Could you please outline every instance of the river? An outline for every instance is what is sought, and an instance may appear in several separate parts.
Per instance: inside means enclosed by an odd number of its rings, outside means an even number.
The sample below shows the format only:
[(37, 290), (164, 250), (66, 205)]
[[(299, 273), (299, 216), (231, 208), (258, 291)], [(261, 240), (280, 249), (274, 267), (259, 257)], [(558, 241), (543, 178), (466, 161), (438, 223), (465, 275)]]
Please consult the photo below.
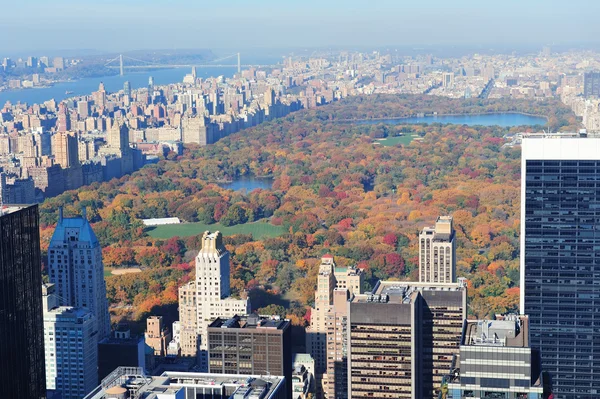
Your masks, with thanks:
[[(125, 76), (108, 76), (93, 78), (86, 78), (75, 81), (57, 83), (50, 87), (0, 91), (0, 108), (9, 100), (13, 105), (19, 102), (30, 104), (40, 103), (52, 99), (59, 101), (71, 97), (90, 94), (98, 89), (100, 82), (104, 83), (107, 92), (115, 92), (123, 89), (124, 81), (130, 81), (132, 89), (147, 87), (149, 76), (153, 77), (156, 85), (163, 85), (182, 82), (185, 75), (191, 73), (191, 68), (174, 68), (140, 72), (126, 72)], [(197, 69), (197, 76), (202, 78), (222, 76), (231, 78), (238, 68), (232, 67), (204, 67)], [(68, 90), (71, 94), (65, 94)]]
[(425, 123), (429, 124), (434, 123), (465, 125), (472, 125), (495, 126), (508, 127), (528, 125), (546, 125), (547, 121), (544, 117), (528, 115), (517, 113), (492, 113), (488, 114), (468, 115), (454, 115), (432, 116), (419, 117), (397, 118), (369, 120), (346, 121), (350, 123), (363, 124), (412, 124)]

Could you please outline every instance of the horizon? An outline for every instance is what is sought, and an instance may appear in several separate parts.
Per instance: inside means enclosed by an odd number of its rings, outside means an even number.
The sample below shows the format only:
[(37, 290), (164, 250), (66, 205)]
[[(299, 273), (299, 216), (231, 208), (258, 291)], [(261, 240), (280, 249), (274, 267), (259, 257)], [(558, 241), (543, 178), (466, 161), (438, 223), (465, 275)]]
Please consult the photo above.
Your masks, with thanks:
[[(102, 53), (175, 48), (196, 49), (274, 49), (347, 47), (396, 47), (400, 46), (473, 47), (531, 48), (544, 46), (577, 47), (585, 41), (596, 48), (599, 30), (593, 18), (600, 9), (600, 4), (574, 0), (567, 9), (558, 1), (533, 0), (524, 4), (515, 0), (486, 4), (468, 0), (461, 0), (450, 4), (441, 0), (428, 0), (419, 4), (402, 4), (389, 0), (379, 1), (377, 7), (365, 8), (361, 2), (354, 0), (343, 2), (335, 0), (324, 3), (310, 0), (297, 5), (268, 0), (251, 5), (240, 0), (231, 0), (223, 4), (197, 4), (184, 0), (175, 0), (168, 5), (155, 1), (132, 0), (125, 4), (112, 0), (102, 2), (63, 0), (47, 3), (40, 0), (31, 0), (26, 3), (14, 2), (4, 5), (4, 14), (12, 16), (0, 26), (0, 34), (11, 39), (0, 44), (0, 53), (13, 54), (82, 50), (89, 49)], [(45, 45), (40, 45), (40, 37), (44, 38)]]

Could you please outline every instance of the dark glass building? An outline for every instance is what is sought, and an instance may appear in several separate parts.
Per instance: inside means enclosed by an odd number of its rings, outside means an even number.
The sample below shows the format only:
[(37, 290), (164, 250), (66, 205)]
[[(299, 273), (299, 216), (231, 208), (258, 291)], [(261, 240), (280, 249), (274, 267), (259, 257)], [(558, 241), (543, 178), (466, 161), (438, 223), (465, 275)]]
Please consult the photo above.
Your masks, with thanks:
[(521, 219), (521, 314), (529, 314), (531, 347), (540, 349), (543, 369), (549, 373), (554, 398), (600, 398), (600, 139), (579, 137), (574, 133), (572, 137), (524, 138), (522, 150)]
[(584, 74), (584, 96), (587, 97), (591, 96), (600, 97), (600, 72), (588, 72)]
[(287, 395), (291, 398), (292, 390), (292, 358), (291, 325), (289, 320), (284, 320), (261, 317), (255, 314), (245, 316), (235, 316), (229, 320), (218, 318), (208, 326), (209, 369), (210, 373), (227, 374), (279, 375), (285, 377)]
[(0, 210), (0, 398), (38, 399), (45, 397), (45, 371), (42, 304), (42, 288), (39, 229), (38, 222), (38, 209), (36, 205), (24, 208), (12, 208)]

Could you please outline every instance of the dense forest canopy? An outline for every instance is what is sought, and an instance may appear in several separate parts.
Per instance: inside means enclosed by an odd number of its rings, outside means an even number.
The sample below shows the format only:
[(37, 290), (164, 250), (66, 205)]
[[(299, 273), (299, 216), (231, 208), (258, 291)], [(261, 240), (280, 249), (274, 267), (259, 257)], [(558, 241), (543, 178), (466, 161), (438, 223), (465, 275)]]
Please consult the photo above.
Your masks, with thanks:
[[(177, 217), (188, 222), (219, 223), (228, 226), (260, 220), (285, 227), (285, 235), (257, 240), (248, 234), (224, 237), (232, 258), (232, 289), (237, 296), (250, 295), (254, 308), (286, 315), (297, 325), (305, 324), (307, 308), (313, 301), (320, 256), (331, 252), (340, 265), (356, 264), (366, 272), (368, 289), (379, 279), (416, 279), (418, 244), (416, 238), (421, 227), (432, 225), (438, 215), (453, 214), (458, 238), (457, 262), (458, 274), (469, 279), (470, 314), (479, 317), (517, 309), (519, 289), (519, 228), (520, 148), (504, 148), (504, 135), (532, 128), (473, 127), (452, 125), (357, 125), (336, 122), (340, 119), (408, 116), (420, 112), (456, 113), (482, 111), (516, 111), (546, 115), (554, 128), (575, 129), (578, 121), (570, 111), (555, 101), (534, 102), (498, 100), (453, 100), (428, 96), (374, 96), (352, 98), (313, 110), (304, 110), (241, 132), (206, 147), (189, 146), (181, 157), (172, 155), (129, 176), (67, 192), (41, 204), (42, 242), (47, 246), (57, 215), (56, 208), (63, 205), (66, 214), (78, 214), (81, 207), (86, 207), (102, 245), (105, 265), (113, 269), (140, 265), (143, 273), (107, 276), (107, 290), (115, 319), (122, 317), (143, 318), (159, 307), (177, 303), (177, 287), (194, 276), (193, 258), (199, 247), (199, 236), (156, 239), (149, 236), (140, 219), (155, 217)], [(274, 177), (273, 190), (256, 190), (249, 193), (234, 192), (220, 187), (213, 182), (247, 175)], [(406, 134), (415, 138), (409, 145), (381, 146), (377, 138)]]

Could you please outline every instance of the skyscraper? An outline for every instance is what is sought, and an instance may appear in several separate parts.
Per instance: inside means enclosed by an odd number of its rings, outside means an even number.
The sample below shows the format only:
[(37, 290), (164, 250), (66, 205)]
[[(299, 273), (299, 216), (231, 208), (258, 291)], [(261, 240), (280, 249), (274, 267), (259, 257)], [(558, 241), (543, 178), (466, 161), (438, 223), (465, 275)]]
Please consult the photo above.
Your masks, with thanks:
[(93, 230), (86, 217), (85, 207), (81, 217), (69, 218), (63, 218), (62, 207), (59, 211), (59, 219), (48, 248), (48, 266), (50, 282), (56, 284), (56, 292), (59, 297), (59, 305), (89, 309), (95, 317), (96, 321), (97, 340), (110, 336), (110, 322), (109, 318), (101, 250), (100, 244)]
[(588, 97), (592, 96), (596, 97), (600, 97), (600, 72), (586, 72), (584, 75), (584, 97)]
[(211, 233), (207, 231), (202, 236), (202, 246), (196, 258), (196, 280), (179, 288), (179, 312), (181, 327), (181, 356), (197, 356), (200, 369), (204, 371), (208, 370), (208, 357), (207, 328), (210, 323), (218, 317), (230, 318), (238, 314), (247, 314), (250, 310), (250, 305), (248, 299), (235, 299), (230, 296), (230, 271), (229, 254), (222, 242), (222, 236), (220, 232)]
[(437, 219), (434, 227), (424, 227), (419, 236), (419, 282), (446, 283), (456, 282), (456, 248), (455, 231), (453, 227), (453, 220), (452, 216), (441, 216)]
[(38, 216), (38, 207), (36, 205), (20, 209), (16, 208), (0, 209), (0, 388), (0, 398), (40, 399), (46, 396), (45, 384), (42, 293), (40, 288), (42, 284)]
[(540, 349), (543, 369), (550, 374), (555, 398), (597, 398), (600, 394), (600, 318), (597, 314), (600, 304), (598, 289), (600, 282), (600, 234), (598, 234), (600, 199), (600, 138), (581, 138), (574, 134), (570, 137), (524, 138), (522, 145), (521, 184), (521, 278), (520, 311), (530, 316), (531, 346)]
[(65, 132), (58, 132), (53, 135), (51, 139), (52, 145), (52, 152), (55, 158), (55, 162), (63, 168), (68, 168), (73, 166), (79, 164), (79, 146), (77, 138), (75, 135)]
[(292, 388), (292, 356), (291, 325), (289, 320), (281, 320), (277, 318), (267, 318), (253, 314), (246, 316), (235, 316), (229, 319), (218, 318), (208, 326), (209, 373), (222, 374), (281, 375), (285, 377), (288, 394), (291, 398)]
[(508, 315), (496, 320), (465, 320), (460, 350), (451, 374), (446, 378), (448, 390), (448, 399), (459, 399), (471, 397), (488, 398), (524, 399), (543, 399), (543, 382), (538, 352), (531, 348), (529, 341), (529, 321), (527, 316)]
[(62, 399), (79, 399), (94, 389), (97, 383), (98, 343), (95, 317), (89, 310), (70, 306), (59, 306), (54, 284), (47, 284), (42, 287), (44, 306), (44, 323), (43, 327), (45, 342), (46, 387), (49, 392), (57, 393)]
[(349, 304), (348, 329), (348, 395), (349, 399), (386, 398), (401, 398), (422, 399), (437, 398), (443, 377), (451, 367), (453, 355), (459, 352), (463, 322), (466, 317), (467, 294), (465, 281), (453, 284), (408, 283), (395, 281), (380, 281), (371, 294), (356, 295)]
[(57, 114), (57, 132), (66, 132), (71, 130), (71, 123), (69, 111), (65, 102), (60, 102)]
[[(360, 269), (349, 267), (337, 267), (332, 255), (327, 254), (322, 257), (318, 275), (317, 288), (315, 295), (315, 305), (311, 312), (311, 323), (306, 335), (306, 344), (307, 350), (315, 360), (315, 373), (317, 397), (333, 392), (336, 367), (340, 365), (344, 356), (341, 352), (337, 353), (335, 360), (328, 361), (328, 345), (332, 345), (332, 350), (345, 344), (346, 337), (339, 331), (332, 330), (330, 324), (335, 318), (345, 318), (343, 301), (350, 299), (352, 295), (361, 293), (364, 280), (364, 275)], [(327, 387), (323, 387), (323, 375), (327, 373), (326, 379)], [(339, 302), (334, 309), (334, 298), (336, 294)], [(328, 336), (328, 330), (333, 334)]]

